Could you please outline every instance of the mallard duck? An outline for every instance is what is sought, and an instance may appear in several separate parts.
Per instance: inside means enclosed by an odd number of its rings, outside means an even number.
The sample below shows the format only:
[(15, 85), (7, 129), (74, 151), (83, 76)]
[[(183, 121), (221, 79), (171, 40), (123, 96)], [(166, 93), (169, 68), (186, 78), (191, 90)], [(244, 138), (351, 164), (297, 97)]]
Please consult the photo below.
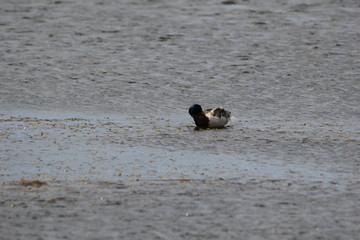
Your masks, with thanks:
[(203, 111), (201, 106), (198, 104), (193, 104), (189, 109), (189, 113), (193, 118), (197, 127), (202, 128), (222, 128), (227, 124), (230, 119), (231, 112), (228, 111), (221, 107), (217, 107), (210, 109), (205, 110)]

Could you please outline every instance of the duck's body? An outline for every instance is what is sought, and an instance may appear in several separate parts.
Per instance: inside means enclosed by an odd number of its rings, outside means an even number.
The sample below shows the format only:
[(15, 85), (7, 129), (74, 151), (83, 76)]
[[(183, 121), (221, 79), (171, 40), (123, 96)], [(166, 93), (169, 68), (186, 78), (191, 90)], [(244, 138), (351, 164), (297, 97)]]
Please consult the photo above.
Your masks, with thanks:
[(230, 115), (232, 113), (228, 111), (221, 107), (218, 107), (210, 109), (203, 111), (200, 105), (196, 104), (189, 108), (189, 113), (193, 118), (197, 127), (204, 128), (222, 128), (227, 124), (230, 119)]

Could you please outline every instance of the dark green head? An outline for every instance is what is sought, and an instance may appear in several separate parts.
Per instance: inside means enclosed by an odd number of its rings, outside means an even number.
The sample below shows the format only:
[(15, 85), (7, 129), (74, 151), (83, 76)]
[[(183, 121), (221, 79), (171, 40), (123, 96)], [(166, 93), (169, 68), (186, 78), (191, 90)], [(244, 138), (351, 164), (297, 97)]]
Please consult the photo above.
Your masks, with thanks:
[(199, 104), (196, 104), (192, 105), (189, 109), (189, 113), (191, 116), (195, 116), (201, 113), (202, 112), (202, 108)]

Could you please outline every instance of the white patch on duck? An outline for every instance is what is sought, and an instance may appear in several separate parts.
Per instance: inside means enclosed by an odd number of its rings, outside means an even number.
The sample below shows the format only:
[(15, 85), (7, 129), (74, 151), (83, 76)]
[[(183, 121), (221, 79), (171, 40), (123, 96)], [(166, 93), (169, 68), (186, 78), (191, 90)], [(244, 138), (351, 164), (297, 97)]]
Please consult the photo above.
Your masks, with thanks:
[(209, 109), (204, 111), (205, 116), (209, 119), (209, 128), (222, 128), (227, 124), (230, 119), (230, 114), (232, 113), (228, 111), (221, 107), (215, 107), (217, 108)]

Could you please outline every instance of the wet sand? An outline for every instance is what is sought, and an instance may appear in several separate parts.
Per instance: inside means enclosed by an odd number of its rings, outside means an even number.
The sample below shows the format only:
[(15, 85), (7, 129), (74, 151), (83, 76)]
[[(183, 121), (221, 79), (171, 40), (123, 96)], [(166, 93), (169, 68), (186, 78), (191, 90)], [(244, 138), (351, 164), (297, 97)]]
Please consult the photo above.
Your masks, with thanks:
[[(2, 1), (0, 8), (1, 53), (0, 108), (0, 239), (357, 239), (360, 234), (360, 123), (359, 66), (360, 62), (360, 5), (355, 1), (277, 1), (95, 1)], [(196, 131), (187, 110), (192, 103), (199, 103), (205, 107), (224, 106), (235, 116), (225, 129)], [(38, 180), (46, 185), (27, 185), (22, 180)]]

